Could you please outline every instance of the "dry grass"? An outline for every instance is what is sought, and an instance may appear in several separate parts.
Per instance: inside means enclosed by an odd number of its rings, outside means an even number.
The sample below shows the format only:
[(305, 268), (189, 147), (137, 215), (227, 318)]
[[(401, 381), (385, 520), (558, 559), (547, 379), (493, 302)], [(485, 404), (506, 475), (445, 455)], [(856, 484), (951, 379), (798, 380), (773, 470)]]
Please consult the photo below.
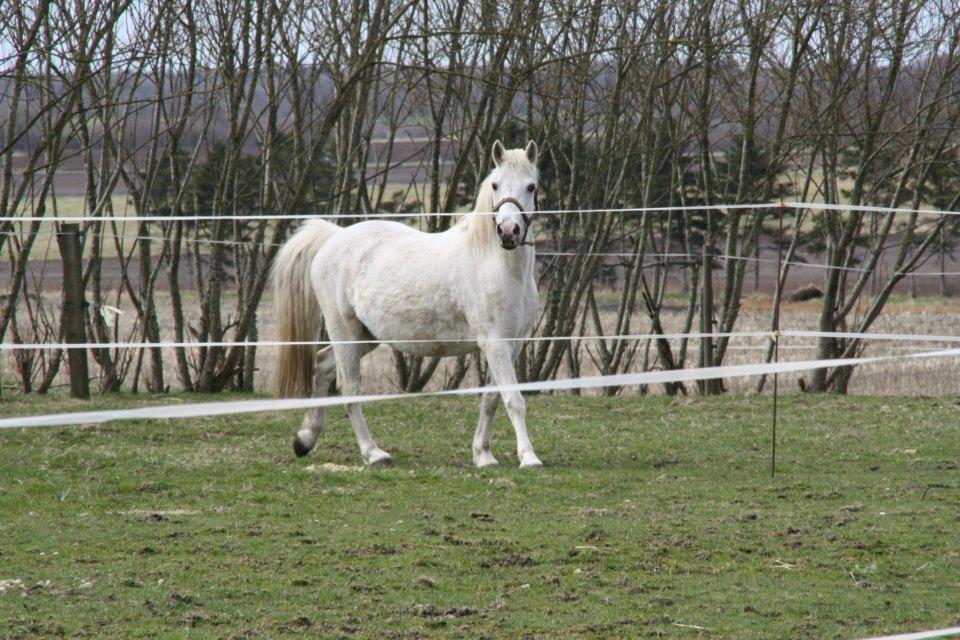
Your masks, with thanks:
[[(850, 392), (859, 395), (889, 395), (912, 396), (951, 395), (957, 392), (955, 360), (951, 358), (917, 360), (898, 360), (861, 366), (854, 376)], [(893, 300), (870, 330), (875, 332), (950, 335), (956, 333), (956, 318), (960, 308), (960, 299), (927, 298), (914, 300)], [(383, 345), (365, 359), (363, 370), (365, 389), (369, 393), (400, 392), (392, 351)], [(770, 327), (771, 307), (769, 298), (760, 295), (746, 298), (737, 331), (768, 331)], [(781, 327), (785, 329), (816, 330), (819, 311), (819, 301), (783, 304)], [(763, 362), (767, 341), (762, 338), (739, 338), (732, 340), (724, 365)], [(899, 355), (949, 346), (939, 343), (920, 343), (904, 341), (875, 341), (867, 346), (864, 355)], [(781, 360), (811, 359), (815, 357), (815, 339), (783, 338)], [(257, 391), (270, 391), (276, 348), (262, 346), (258, 351)], [(268, 295), (260, 306), (259, 337), (266, 341), (275, 338), (272, 302)], [(601, 372), (592, 360), (596, 348), (594, 340), (583, 340), (578, 347), (582, 355), (582, 375), (595, 375)], [(161, 331), (165, 339), (173, 341), (173, 324), (166, 293), (158, 293)], [(137, 340), (139, 336), (131, 335), (136, 314), (130, 305), (120, 303), (123, 314), (118, 319), (122, 340)], [(683, 309), (678, 302), (662, 312), (665, 331), (682, 331)], [(732, 393), (754, 393), (756, 378), (740, 378), (726, 380), (726, 388)], [(428, 389), (438, 389), (455, 365), (455, 359), (448, 359), (439, 369)], [(179, 384), (175, 376), (173, 350), (165, 350), (166, 378), (172, 389), (177, 389)], [(801, 373), (781, 377), (781, 388), (795, 392)], [(687, 366), (695, 366), (698, 341), (691, 340), (687, 351), (694, 359)], [(196, 299), (187, 291), (185, 309), (197, 308)], [(642, 371), (642, 350), (631, 370)], [(44, 297), (48, 305), (56, 305), (58, 301), (54, 293)], [(472, 371), (464, 384), (480, 383)], [(651, 362), (656, 352), (645, 340), (642, 349), (649, 349)], [(234, 305), (232, 296), (226, 296), (225, 311)], [(645, 325), (634, 328), (636, 333), (645, 333), (649, 328)], [(659, 395), (663, 388), (657, 386), (646, 390)], [(679, 349), (679, 340), (671, 340), (675, 350)], [(12, 383), (9, 373), (5, 377), (6, 385)], [(612, 313), (605, 318), (612, 327)], [(5, 363), (6, 372), (12, 370), (11, 364)], [(561, 377), (569, 376), (568, 371), (562, 371)]]
[[(126, 255), (131, 250), (132, 244), (138, 237), (139, 225), (135, 220), (116, 222), (117, 232), (116, 237), (111, 227), (107, 224), (103, 241), (102, 257), (114, 259), (117, 255), (117, 244)], [(57, 196), (55, 201), (48, 197), (45, 203), (45, 216), (78, 217), (89, 214), (84, 196)], [(54, 223), (48, 223), (42, 227), (31, 251), (31, 260), (60, 260), (60, 255), (56, 240)], [(429, 201), (428, 196), (425, 192), (411, 190), (404, 185), (388, 184), (384, 196), (384, 202), (392, 202), (402, 200), (405, 206), (416, 206)], [(134, 204), (126, 194), (114, 194), (111, 198), (111, 210), (105, 211), (104, 215), (131, 217), (137, 215)], [(17, 216), (27, 219), (32, 217), (38, 203), (28, 201), (18, 211)], [(161, 233), (157, 225), (151, 225), (150, 237), (161, 237)], [(21, 241), (26, 237), (27, 225), (23, 224), (16, 230), (21, 232)], [(202, 248), (205, 252), (210, 246), (205, 243)], [(425, 210), (432, 210), (427, 205)]]
[[(56, 240), (54, 223), (47, 223), (41, 227), (31, 251), (31, 260), (60, 260), (60, 255)], [(55, 209), (51, 198), (45, 203), (45, 216), (79, 217), (87, 214), (85, 198), (81, 196), (57, 196)], [(118, 222), (117, 226), (120, 244), (124, 251), (129, 251), (130, 243), (137, 238), (137, 223), (131, 222)], [(135, 216), (135, 210), (127, 195), (112, 195), (112, 211), (108, 215), (121, 216)], [(112, 231), (110, 236), (104, 239), (104, 257), (116, 257), (116, 251)], [(22, 208), (18, 215), (26, 219), (32, 217), (32, 207), (28, 205)], [(22, 224), (15, 230), (21, 232), (21, 238), (25, 238), (29, 228), (27, 224)]]

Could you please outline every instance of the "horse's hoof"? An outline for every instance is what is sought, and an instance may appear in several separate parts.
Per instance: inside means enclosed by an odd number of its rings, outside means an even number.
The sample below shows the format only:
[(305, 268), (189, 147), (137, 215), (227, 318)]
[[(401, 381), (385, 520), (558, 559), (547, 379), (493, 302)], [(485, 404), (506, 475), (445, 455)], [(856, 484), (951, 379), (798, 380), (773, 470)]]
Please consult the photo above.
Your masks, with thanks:
[(369, 456), (367, 460), (367, 464), (372, 466), (393, 467), (393, 462), (392, 457), (389, 453), (382, 451), (377, 451)]
[(484, 452), (474, 456), (474, 465), (479, 469), (493, 467), (498, 467), (499, 463), (493, 455), (489, 452)]
[(543, 464), (534, 454), (530, 454), (521, 458), (520, 469), (532, 468), (542, 468)]
[(308, 454), (312, 449), (312, 447), (309, 447), (303, 444), (299, 438), (300, 437), (295, 436), (293, 443), (293, 448), (294, 452), (297, 457), (302, 457)]

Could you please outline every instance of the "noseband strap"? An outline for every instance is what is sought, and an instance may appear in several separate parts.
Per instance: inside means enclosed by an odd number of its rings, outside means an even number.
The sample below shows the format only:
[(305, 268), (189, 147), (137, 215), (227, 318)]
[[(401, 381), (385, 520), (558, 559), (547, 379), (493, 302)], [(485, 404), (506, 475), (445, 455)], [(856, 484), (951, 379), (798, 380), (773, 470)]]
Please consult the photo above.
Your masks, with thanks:
[[(520, 212), (524, 221), (524, 226), (523, 235), (520, 240), (519, 245), (524, 245), (533, 246), (533, 242), (526, 241), (527, 233), (535, 214), (539, 209), (537, 198), (537, 191), (534, 189), (534, 211), (530, 213), (526, 212), (519, 201), (512, 197), (504, 197), (495, 204), (492, 211), (495, 213), (505, 204), (513, 204)], [(496, 227), (496, 219), (494, 223)]]

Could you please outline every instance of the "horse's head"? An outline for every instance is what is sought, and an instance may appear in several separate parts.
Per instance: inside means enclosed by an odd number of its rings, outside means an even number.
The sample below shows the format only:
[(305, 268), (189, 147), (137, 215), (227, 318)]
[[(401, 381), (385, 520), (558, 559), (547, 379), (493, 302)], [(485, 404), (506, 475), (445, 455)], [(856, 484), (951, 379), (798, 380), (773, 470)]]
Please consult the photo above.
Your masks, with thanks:
[(538, 149), (535, 142), (530, 141), (524, 149), (506, 150), (498, 139), (492, 147), (492, 157), (495, 167), (486, 180), (492, 192), (492, 209), (496, 231), (501, 247), (508, 250), (514, 249), (522, 244), (529, 244), (527, 237), (537, 206), (537, 165)]

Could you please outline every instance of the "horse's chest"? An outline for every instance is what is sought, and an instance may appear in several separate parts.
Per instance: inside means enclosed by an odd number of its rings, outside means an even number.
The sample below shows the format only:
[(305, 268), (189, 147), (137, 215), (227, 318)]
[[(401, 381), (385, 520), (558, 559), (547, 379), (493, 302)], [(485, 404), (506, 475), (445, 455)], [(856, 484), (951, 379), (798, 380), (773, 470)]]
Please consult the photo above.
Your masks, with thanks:
[(489, 288), (483, 294), (472, 299), (469, 303), (469, 316), (472, 324), (484, 335), (499, 335), (511, 337), (520, 337), (530, 330), (538, 311), (538, 301), (536, 288), (533, 282), (513, 281), (507, 286)]

